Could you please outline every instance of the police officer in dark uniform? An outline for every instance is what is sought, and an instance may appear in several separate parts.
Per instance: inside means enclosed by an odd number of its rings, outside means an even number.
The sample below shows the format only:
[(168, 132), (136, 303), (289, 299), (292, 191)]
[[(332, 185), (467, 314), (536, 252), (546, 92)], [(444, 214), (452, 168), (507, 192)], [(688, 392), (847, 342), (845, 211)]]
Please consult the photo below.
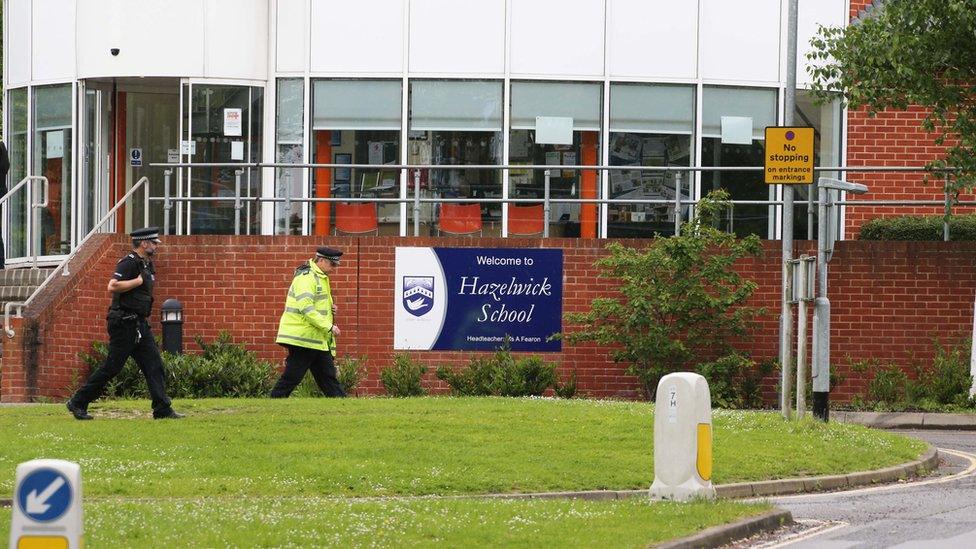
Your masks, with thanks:
[(68, 410), (79, 420), (93, 419), (87, 410), (89, 403), (100, 397), (106, 384), (122, 370), (127, 359), (132, 355), (146, 379), (151, 398), (154, 419), (177, 419), (183, 417), (172, 409), (170, 400), (165, 393), (164, 373), (162, 360), (147, 319), (152, 309), (155, 270), (151, 259), (160, 243), (158, 227), (150, 227), (131, 232), (133, 251), (118, 261), (115, 272), (109, 282), (108, 289), (113, 294), (112, 301), (107, 317), (107, 325), (110, 338), (107, 357), (103, 365), (90, 376), (87, 382), (67, 403)]

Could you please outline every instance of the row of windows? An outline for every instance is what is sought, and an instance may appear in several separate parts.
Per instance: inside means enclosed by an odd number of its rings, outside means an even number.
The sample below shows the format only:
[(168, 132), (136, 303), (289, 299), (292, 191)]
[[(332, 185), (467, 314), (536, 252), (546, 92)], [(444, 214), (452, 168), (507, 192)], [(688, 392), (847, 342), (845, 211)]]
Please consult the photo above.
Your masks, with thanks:
[[(164, 159), (178, 140), (195, 142), (197, 154), (179, 159), (196, 162), (257, 162), (268, 157), (261, 153), (263, 108), (275, 107), (275, 161), (286, 163), (389, 164), (409, 163), (460, 166), (456, 169), (422, 170), (403, 181), (398, 169), (281, 169), (275, 174), (274, 195), (295, 197), (412, 198), (415, 176), (423, 197), (461, 201), (458, 205), (423, 204), (417, 218), (423, 234), (463, 232), (496, 235), (542, 233), (542, 201), (545, 190), (544, 169), (463, 169), (464, 165), (550, 165), (550, 234), (554, 236), (646, 236), (671, 233), (676, 215), (686, 218), (690, 208), (674, 208), (674, 198), (696, 198), (715, 188), (727, 189), (735, 201), (775, 199), (774, 191), (755, 172), (652, 172), (626, 169), (633, 166), (761, 166), (763, 127), (777, 124), (778, 97), (776, 89), (660, 84), (513, 81), (507, 91), (502, 80), (408, 80), (405, 113), (402, 80), (354, 80), (285, 78), (277, 80), (274, 105), (267, 105), (259, 87), (184, 84), (182, 99), (172, 99), (172, 108), (160, 110), (156, 94), (145, 95), (157, 111), (175, 114), (182, 104), (182, 136), (170, 135), (155, 145)], [(28, 174), (47, 176), (52, 185), (51, 202), (33, 228), (26, 226), (24, 195), (11, 198), (7, 221), (9, 255), (62, 254), (70, 244), (73, 224), (83, 235), (103, 208), (94, 185), (78, 184), (79, 207), (72, 207), (72, 84), (9, 90), (7, 122), (12, 184)], [(276, 202), (273, 232), (328, 234), (338, 231), (370, 230), (382, 234), (413, 234), (414, 211), (411, 206), (378, 202), (362, 206)], [(802, 91), (798, 97), (796, 123), (816, 128), (818, 165), (840, 165), (840, 106), (818, 106)], [(233, 191), (233, 170), (193, 169), (181, 173), (174, 186), (190, 196), (224, 196)], [(234, 209), (221, 201), (188, 206), (182, 219), (192, 233), (233, 232)], [(736, 204), (727, 223), (736, 233), (775, 237), (775, 210), (767, 205)], [(99, 144), (86, 117), (87, 136), (82, 141), (84, 181), (98, 181), (98, 166), (89, 152)], [(224, 113), (231, 107), (242, 112), (241, 154), (226, 135)], [(580, 205), (558, 199), (658, 200), (655, 204)], [(249, 201), (244, 233), (261, 231), (260, 211)], [(261, 170), (248, 170), (244, 184), (248, 196), (259, 195)], [(803, 188), (795, 217), (798, 236), (808, 230)], [(621, 167), (605, 173), (561, 167), (600, 164)], [(150, 223), (162, 223), (162, 203), (151, 205)], [(93, 105), (90, 89), (78, 111), (87, 117)], [(162, 195), (161, 175), (150, 182), (153, 196)], [(132, 219), (141, 219), (141, 203), (132, 206)], [(496, 199), (522, 200), (506, 209)], [(133, 118), (131, 126), (146, 126)]]
[[(714, 188), (727, 188), (734, 200), (764, 200), (776, 198), (759, 173), (660, 172), (627, 170), (625, 166), (762, 166), (763, 128), (777, 124), (778, 91), (771, 89), (659, 84), (611, 83), (607, 91), (601, 83), (512, 81), (506, 113), (504, 82), (483, 80), (409, 80), (407, 112), (402, 112), (402, 80), (310, 80), (308, 125), (306, 129), (305, 80), (296, 78), (277, 80), (276, 161), (283, 162), (378, 164), (493, 165), (610, 165), (623, 167), (601, 175), (596, 172), (553, 168), (550, 197), (580, 199), (610, 198), (660, 200), (661, 204), (609, 205), (597, 215), (598, 206), (553, 204), (550, 235), (559, 236), (646, 236), (671, 233), (676, 209), (662, 201), (699, 196)], [(542, 199), (545, 170), (510, 170), (506, 179), (501, 170), (441, 169), (419, 174), (422, 195), (470, 200), (481, 212), (470, 225), (483, 234), (502, 234), (502, 205), (483, 201), (491, 198)], [(413, 175), (402, 185), (398, 170), (336, 168), (304, 174), (299, 170), (280, 170), (276, 188), (277, 195), (363, 198), (412, 196)], [(836, 105), (816, 106), (806, 93), (798, 93), (797, 124), (815, 126), (819, 165), (839, 164), (840, 140), (840, 108)], [(774, 235), (769, 206), (736, 204), (728, 227), (740, 234)], [(413, 209), (394, 205), (376, 205), (377, 231), (394, 234), (409, 233), (405, 227), (413, 222)], [(308, 208), (305, 230), (322, 235), (342, 226), (342, 213), (330, 207)], [(424, 205), (419, 218), (424, 234), (442, 233), (441, 207)], [(302, 214), (296, 210), (289, 217), (280, 205), (276, 215), (276, 231), (297, 233), (303, 230)], [(554, 141), (546, 132), (555, 121), (569, 127), (565, 137)], [(608, 93), (609, 116), (604, 131), (604, 93)], [(797, 224), (798, 235), (806, 230), (806, 215)]]

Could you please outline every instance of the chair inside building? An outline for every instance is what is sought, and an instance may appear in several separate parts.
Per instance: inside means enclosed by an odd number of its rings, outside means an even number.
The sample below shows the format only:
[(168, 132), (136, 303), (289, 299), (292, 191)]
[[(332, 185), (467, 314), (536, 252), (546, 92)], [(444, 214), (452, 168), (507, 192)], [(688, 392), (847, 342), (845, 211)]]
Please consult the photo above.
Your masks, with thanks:
[(378, 235), (378, 224), (376, 204), (372, 203), (352, 203), (338, 202), (336, 205), (335, 229), (337, 234), (346, 234), (357, 235), (373, 233)]
[(544, 232), (544, 225), (543, 216), (544, 214), (543, 205), (520, 206), (516, 204), (510, 204), (508, 212), (508, 234), (512, 236), (517, 236), (540, 235)]
[(439, 224), (439, 230), (441, 234), (461, 236), (478, 234), (480, 237), (483, 228), (482, 223), (481, 205), (476, 204), (445, 203), (441, 205)]

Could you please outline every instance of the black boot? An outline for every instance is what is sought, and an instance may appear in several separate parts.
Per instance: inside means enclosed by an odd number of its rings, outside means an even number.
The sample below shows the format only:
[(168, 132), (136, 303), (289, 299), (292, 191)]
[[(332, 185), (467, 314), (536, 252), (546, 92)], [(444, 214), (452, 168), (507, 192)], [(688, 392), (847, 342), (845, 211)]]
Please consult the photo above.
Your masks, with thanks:
[(81, 405), (75, 404), (70, 398), (66, 403), (67, 408), (77, 420), (90, 420), (95, 419), (87, 412), (87, 405)]

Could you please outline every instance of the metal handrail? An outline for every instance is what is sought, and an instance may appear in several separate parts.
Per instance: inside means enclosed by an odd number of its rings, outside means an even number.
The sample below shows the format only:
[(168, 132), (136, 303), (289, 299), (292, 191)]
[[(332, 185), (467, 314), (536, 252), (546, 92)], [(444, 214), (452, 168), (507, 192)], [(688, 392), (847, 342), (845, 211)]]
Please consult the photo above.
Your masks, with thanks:
[(94, 226), (72, 251), (53, 269), (45, 279), (32, 293), (25, 302), (9, 302), (5, 305), (4, 316), (4, 330), (8, 338), (13, 338), (16, 334), (10, 327), (10, 309), (15, 306), (19, 309), (16, 316), (20, 317), (23, 309), (28, 307), (56, 276), (60, 269), (62, 276), (69, 276), (68, 263), (91, 237), (102, 228), (105, 223), (111, 219), (119, 208), (138, 190), (145, 184), (148, 196), (148, 177), (141, 177), (132, 187)]
[[(150, 201), (164, 201), (164, 234), (170, 234), (169, 214), (173, 203), (214, 202), (228, 202), (231, 197), (210, 196), (188, 197), (169, 197), (170, 178), (174, 168), (189, 167), (235, 167), (234, 222), (234, 234), (241, 235), (240, 218), (244, 205), (241, 195), (241, 176), (247, 168), (265, 168), (284, 169), (280, 176), (286, 181), (285, 188), (290, 190), (291, 169), (336, 168), (399, 171), (405, 180), (413, 169), (413, 196), (406, 195), (395, 198), (365, 197), (293, 197), (289, 192), (283, 197), (247, 197), (255, 203), (284, 203), (287, 218), (291, 216), (293, 202), (304, 203), (332, 202), (406, 204), (413, 203), (414, 235), (420, 235), (420, 205), (427, 203), (448, 203), (511, 204), (544, 202), (543, 237), (548, 236), (551, 203), (580, 204), (664, 204), (674, 206), (673, 218), (675, 234), (679, 234), (682, 220), (681, 210), (683, 206), (697, 204), (697, 200), (682, 198), (681, 174), (687, 172), (762, 172), (764, 167), (743, 167), (666, 166), (552, 165), (512, 164), (502, 165), (389, 164), (290, 163), (153, 163), (149, 165), (165, 168), (165, 195), (161, 197), (146, 196), (146, 213)], [(551, 198), (549, 183), (552, 169), (571, 170), (675, 172), (675, 198), (669, 199)], [(544, 170), (545, 181), (543, 196), (531, 198), (442, 198), (421, 198), (420, 170), (459, 170)], [(930, 168), (915, 166), (826, 166), (813, 168), (818, 172), (934, 172), (958, 172), (957, 168)], [(784, 204), (782, 200), (733, 200), (728, 201), (733, 205), (755, 205), (778, 206)], [(808, 206), (808, 217), (812, 215), (812, 192)], [(936, 202), (935, 205), (948, 204), (949, 197), (947, 192), (945, 201)], [(732, 226), (732, 212), (729, 208), (729, 228)], [(957, 205), (970, 205), (958, 201)]]
[[(47, 177), (43, 176), (26, 176), (16, 185), (12, 188), (0, 198), (0, 206), (7, 202), (11, 197), (30, 181), (41, 181), (43, 184), (43, 192), (44, 200), (40, 203), (33, 203), (33, 186), (27, 186), (27, 202), (32, 205), (28, 210), (26, 224), (33, 229), (34, 211), (41, 208), (47, 207), (49, 203), (49, 182)], [(37, 269), (38, 253), (33, 253), (31, 256), (33, 268)], [(35, 244), (32, 237), (28, 243), (28, 250), (34, 252)]]

